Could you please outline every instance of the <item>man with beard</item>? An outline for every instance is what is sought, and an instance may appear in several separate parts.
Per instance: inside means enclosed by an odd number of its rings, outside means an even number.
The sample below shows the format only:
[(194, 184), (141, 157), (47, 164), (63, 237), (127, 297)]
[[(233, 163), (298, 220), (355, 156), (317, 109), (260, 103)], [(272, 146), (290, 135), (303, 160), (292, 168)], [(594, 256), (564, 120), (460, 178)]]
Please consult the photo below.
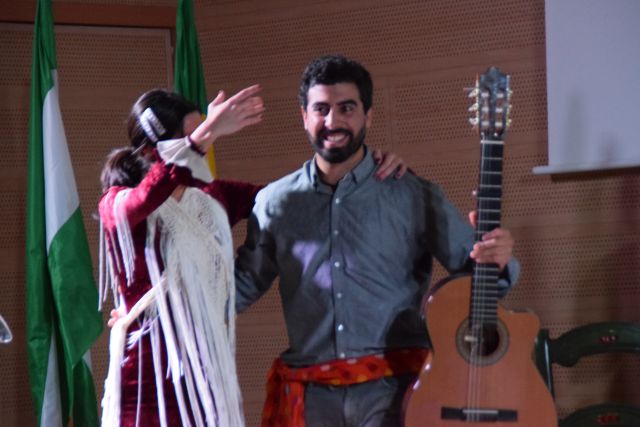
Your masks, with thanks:
[(420, 302), (428, 287), (434, 258), (452, 273), (470, 271), (472, 261), (498, 264), (502, 270), (501, 284), (505, 290), (516, 281), (519, 267), (512, 255), (513, 240), (507, 230), (497, 229), (487, 234), (483, 242), (474, 244), (474, 230), (457, 212), (438, 186), (410, 173), (397, 180), (380, 181), (374, 178), (375, 163), (364, 141), (372, 119), (372, 82), (368, 71), (359, 63), (340, 56), (325, 56), (312, 61), (304, 71), (299, 96), (305, 130), (316, 155), (298, 170), (269, 185), (259, 193), (248, 227), (246, 242), (239, 250), (236, 262), (237, 309), (241, 312), (266, 292), (277, 276), (290, 345), (274, 363), (269, 374), (268, 391), (262, 426), (400, 426), (403, 393), (421, 367), (429, 347), (426, 329), (420, 311)]

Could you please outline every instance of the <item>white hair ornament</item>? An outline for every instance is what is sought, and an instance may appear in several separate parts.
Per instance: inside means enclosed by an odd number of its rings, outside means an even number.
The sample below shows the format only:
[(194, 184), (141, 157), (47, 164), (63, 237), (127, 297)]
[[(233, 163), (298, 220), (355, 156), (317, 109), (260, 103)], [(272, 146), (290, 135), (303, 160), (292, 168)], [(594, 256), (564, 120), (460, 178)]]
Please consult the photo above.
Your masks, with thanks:
[(166, 131), (164, 127), (151, 108), (152, 107), (147, 107), (138, 118), (140, 124), (148, 138), (155, 144), (158, 140), (159, 136), (163, 135)]

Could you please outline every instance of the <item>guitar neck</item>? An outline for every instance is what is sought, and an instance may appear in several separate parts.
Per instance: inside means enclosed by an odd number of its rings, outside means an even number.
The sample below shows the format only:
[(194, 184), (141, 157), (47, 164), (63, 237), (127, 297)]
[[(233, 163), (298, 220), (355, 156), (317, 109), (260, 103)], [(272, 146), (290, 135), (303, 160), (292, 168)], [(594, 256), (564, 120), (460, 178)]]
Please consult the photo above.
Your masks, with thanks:
[[(481, 241), (484, 234), (500, 226), (501, 216), (502, 184), (503, 158), (504, 145), (502, 140), (482, 140), (479, 179), (479, 185), (477, 191), (477, 226), (475, 234), (475, 241)], [(498, 282), (499, 268), (496, 264), (475, 264), (473, 276), (470, 313), (470, 323), (477, 325), (495, 325), (497, 318), (497, 308), (499, 296)]]

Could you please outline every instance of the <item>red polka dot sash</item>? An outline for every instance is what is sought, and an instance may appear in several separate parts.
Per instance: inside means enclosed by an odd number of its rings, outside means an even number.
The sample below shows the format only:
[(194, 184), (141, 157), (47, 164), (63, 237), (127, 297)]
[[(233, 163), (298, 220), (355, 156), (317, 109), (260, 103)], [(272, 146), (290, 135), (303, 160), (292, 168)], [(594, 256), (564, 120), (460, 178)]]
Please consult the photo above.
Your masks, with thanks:
[(307, 383), (311, 382), (335, 386), (346, 386), (379, 379), (384, 377), (408, 374), (418, 374), (424, 362), (431, 352), (427, 349), (419, 348), (392, 350), (382, 354), (370, 355), (352, 359), (341, 359), (301, 368), (292, 368), (288, 366), (279, 358), (275, 360), (268, 374), (267, 385), (267, 396), (263, 410), (262, 427), (304, 427), (304, 388)]

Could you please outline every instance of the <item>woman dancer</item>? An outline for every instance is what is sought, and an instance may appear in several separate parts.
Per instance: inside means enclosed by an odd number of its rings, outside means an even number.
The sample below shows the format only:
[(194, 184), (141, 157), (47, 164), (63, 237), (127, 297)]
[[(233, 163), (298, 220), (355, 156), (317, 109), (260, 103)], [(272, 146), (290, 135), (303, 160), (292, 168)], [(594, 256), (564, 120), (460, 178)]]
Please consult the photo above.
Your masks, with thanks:
[(110, 281), (120, 313), (127, 313), (118, 319), (111, 332), (111, 358), (103, 402), (103, 426), (173, 426), (178, 425), (239, 426), (244, 425), (234, 355), (235, 320), (232, 241), (230, 226), (250, 213), (255, 195), (260, 187), (249, 184), (212, 179), (203, 157), (213, 142), (220, 136), (231, 134), (260, 121), (264, 110), (258, 86), (251, 86), (225, 101), (223, 92), (209, 105), (206, 120), (202, 121), (198, 109), (180, 95), (162, 90), (152, 90), (142, 95), (133, 106), (128, 122), (131, 148), (115, 150), (108, 158), (101, 176), (104, 193), (98, 206), (104, 234), (102, 245), (101, 282)]

